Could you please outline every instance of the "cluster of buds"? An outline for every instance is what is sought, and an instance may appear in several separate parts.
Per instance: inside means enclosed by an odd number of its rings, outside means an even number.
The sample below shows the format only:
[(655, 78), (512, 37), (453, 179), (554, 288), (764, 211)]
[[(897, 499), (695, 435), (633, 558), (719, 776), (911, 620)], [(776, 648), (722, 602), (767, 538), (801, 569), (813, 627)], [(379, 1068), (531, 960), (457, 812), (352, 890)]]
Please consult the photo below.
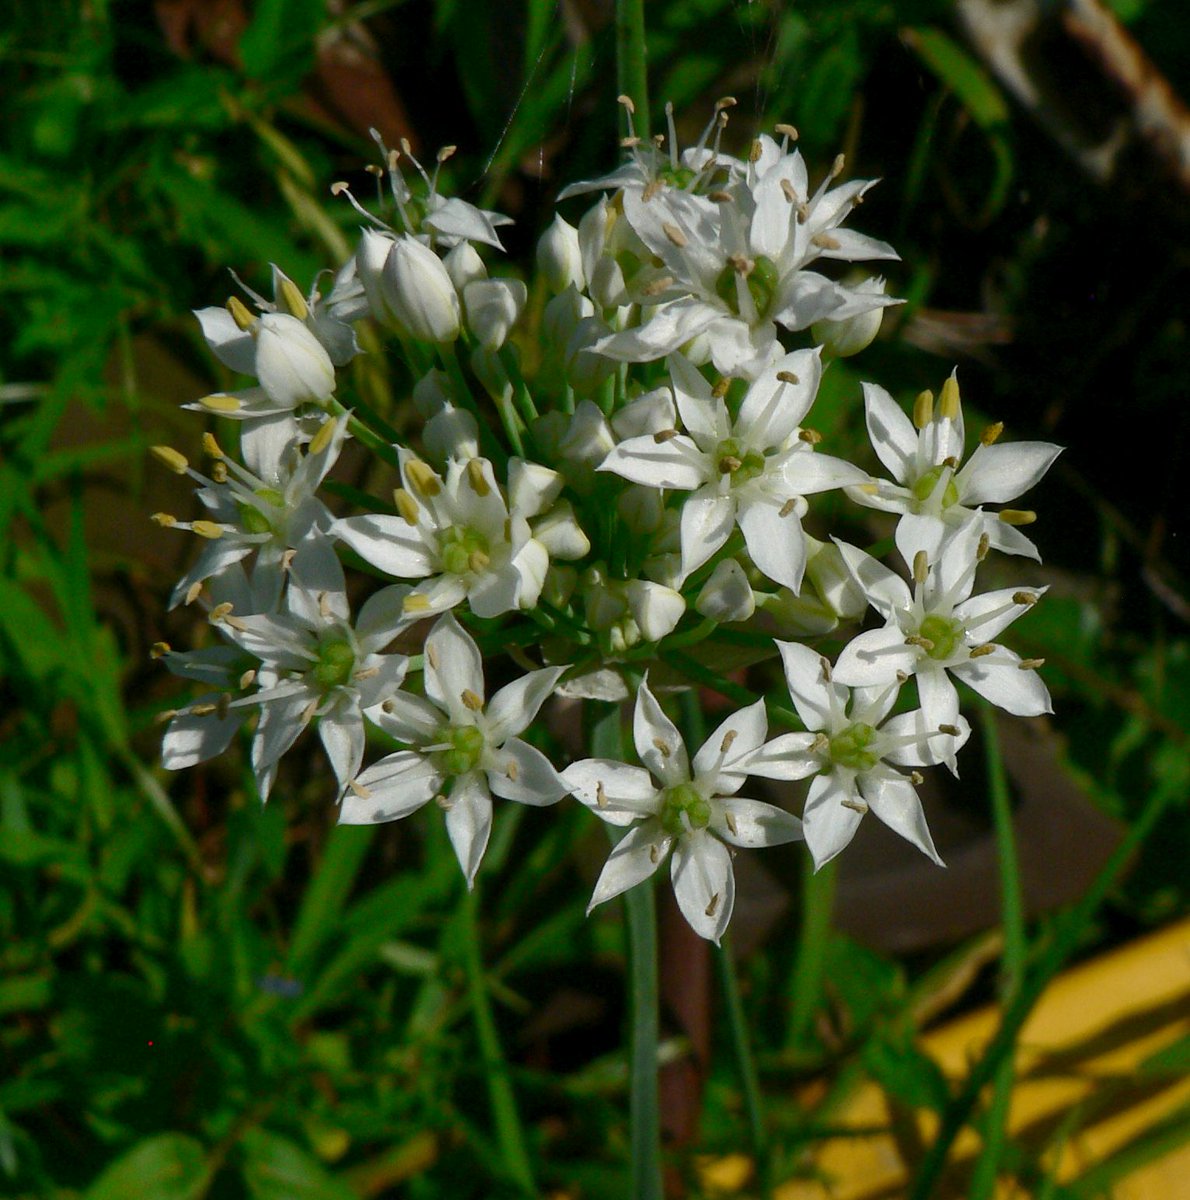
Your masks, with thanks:
[[(723, 99), (696, 145), (681, 151), (670, 109), (667, 134), (644, 141), (628, 118), (627, 161), (608, 176), (568, 187), (560, 196), (598, 195), (576, 224), (558, 216), (538, 243), (537, 266), (548, 299), (530, 336), (525, 282), (488, 274), (505, 218), (439, 191), (444, 149), (431, 176), (408, 151), (380, 148), (393, 206), (390, 225), (335, 185), (365, 220), (356, 254), (338, 271), (326, 300), (275, 270), (273, 302), (255, 294), (197, 314), (214, 354), (259, 386), (212, 395), (185, 407), (241, 422), (237, 458), (206, 434), (211, 473), (201, 475), (178, 450), (157, 447), (159, 461), (197, 481), (202, 520), (156, 519), (199, 536), (203, 546), (172, 602), (204, 605), (222, 644), (191, 651), (154, 648), (170, 669), (213, 690), (166, 717), (165, 765), (178, 769), (220, 754), (247, 725), (258, 790), (267, 798), (282, 757), (310, 724), (317, 728), (335, 778), (342, 822), (397, 820), (435, 799), (469, 884), (488, 844), (494, 798), (540, 806), (575, 797), (606, 823), (626, 827), (595, 887), (592, 907), (644, 881), (668, 858), (678, 904), (697, 933), (718, 941), (732, 915), (734, 850), (804, 839), (818, 866), (844, 849), (867, 810), (938, 862), (916, 789), (930, 766), (951, 769), (969, 734), (955, 680), (1013, 714), (1037, 715), (1051, 708), (1037, 666), (993, 640), (1045, 591), (1028, 585), (976, 592), (977, 570), (991, 552), (1039, 557), (1020, 529), (1034, 514), (1002, 507), (1038, 482), (1059, 451), (1046, 443), (1000, 444), (1001, 427), (987, 428), (964, 466), (964, 421), (956, 376), (905, 411), (878, 385), (864, 384), (867, 429), (888, 481), (833, 453), (808, 421), (828, 362), (866, 347), (893, 299), (880, 278), (837, 279), (828, 264), (896, 259), (891, 246), (842, 226), (872, 182), (843, 182), (841, 157), (813, 189), (791, 126), (757, 138), (742, 158), (720, 149), (733, 100)], [(757, 699), (725, 720), (691, 757), (658, 696), (713, 680), (726, 645), (781, 663), (789, 706)], [(336, 371), (358, 351), (352, 324), (369, 319), (394, 334), (418, 379), (411, 396), (421, 428), (406, 444), (366, 407), (339, 401)], [(634, 696), (635, 763), (589, 758), (556, 766), (535, 742), (534, 720), (552, 694), (617, 704)], [(832, 490), (895, 517), (904, 576), (849, 541), (814, 530), (816, 496)], [(358, 496), (358, 511), (331, 510), (317, 495), (350, 436), (379, 453), (394, 474), (388, 495)], [(748, 779), (809, 781), (801, 817), (741, 793)], [(352, 615), (344, 561), (361, 561), (382, 581)], [(510, 658), (523, 672), (486, 700), (485, 657)], [(399, 749), (368, 763), (368, 728), (393, 740)], [(789, 727), (769, 737), (771, 716)]]

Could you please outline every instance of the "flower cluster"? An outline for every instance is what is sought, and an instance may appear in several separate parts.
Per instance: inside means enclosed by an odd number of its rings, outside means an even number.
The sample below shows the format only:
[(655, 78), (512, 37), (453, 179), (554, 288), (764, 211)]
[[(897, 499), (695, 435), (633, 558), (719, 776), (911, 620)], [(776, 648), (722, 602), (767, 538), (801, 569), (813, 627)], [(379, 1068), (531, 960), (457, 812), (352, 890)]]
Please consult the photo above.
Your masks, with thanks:
[[(889, 297), (883, 279), (841, 277), (831, 264), (897, 259), (889, 245), (843, 226), (872, 181), (843, 182), (841, 157), (815, 187), (788, 125), (734, 157), (720, 148), (733, 100), (722, 100), (697, 145), (682, 151), (669, 109), (667, 136), (637, 138), (628, 101), (628, 160), (613, 173), (562, 192), (598, 197), (573, 225), (559, 214), (537, 245), (538, 285), (491, 272), (506, 219), (440, 190), (445, 149), (430, 173), (408, 151), (380, 147), (392, 212), (376, 216), (335, 184), (364, 220), (357, 249), (322, 296), (318, 280), (307, 294), (275, 267), (272, 302), (253, 292), (196, 314), (215, 357), (256, 384), (207, 396), (185, 407), (238, 423), (237, 455), (206, 433), (207, 475), (172, 447), (156, 447), (159, 462), (196, 482), (201, 519), (155, 514), (159, 524), (196, 534), (202, 546), (171, 602), (204, 607), (219, 643), (188, 651), (154, 647), (169, 669), (208, 690), (165, 718), (164, 765), (179, 769), (218, 755), (246, 728), (261, 798), (274, 787), (280, 760), (310, 724), (326, 750), (344, 823), (385, 823), (437, 801), (468, 885), (476, 878), (492, 826), (493, 798), (544, 807), (571, 795), (622, 834), (597, 881), (592, 908), (649, 878), (667, 858), (679, 906), (697, 933), (718, 941), (732, 915), (734, 851), (804, 839), (818, 866), (846, 847), (866, 810), (939, 862), (916, 790), (924, 768), (955, 765), (968, 734), (956, 680), (1013, 714), (1050, 711), (1038, 665), (993, 640), (1044, 593), (1031, 585), (976, 591), (978, 569), (991, 552), (1039, 557), (1020, 529), (1034, 514), (1002, 507), (1040, 480), (1059, 450), (1043, 443), (1000, 444), (1001, 426), (987, 428), (964, 466), (965, 432), (957, 378), (919, 396), (908, 414), (877, 384), (863, 385), (870, 444), (891, 481), (828, 451), (808, 420), (831, 360), (859, 352), (877, 335)], [(634, 763), (591, 756), (555, 768), (534, 725), (550, 696), (618, 704), (634, 695)], [(728, 716), (692, 756), (661, 703), (668, 691), (708, 684), (731, 653), (782, 664), (770, 693)], [(353, 325), (368, 319), (389, 332), (413, 373), (417, 433), (406, 438), (349, 392), (341, 371), (359, 351)], [(831, 491), (896, 517), (895, 542), (906, 576), (844, 539), (813, 536), (816, 496)], [(354, 437), (392, 473), (386, 496), (341, 489), (333, 507), (319, 497), (347, 439)], [(748, 780), (808, 781), (802, 816), (741, 794)], [(496, 661), (504, 685), (487, 698), (486, 678)], [(391, 751), (368, 762), (369, 735)]]

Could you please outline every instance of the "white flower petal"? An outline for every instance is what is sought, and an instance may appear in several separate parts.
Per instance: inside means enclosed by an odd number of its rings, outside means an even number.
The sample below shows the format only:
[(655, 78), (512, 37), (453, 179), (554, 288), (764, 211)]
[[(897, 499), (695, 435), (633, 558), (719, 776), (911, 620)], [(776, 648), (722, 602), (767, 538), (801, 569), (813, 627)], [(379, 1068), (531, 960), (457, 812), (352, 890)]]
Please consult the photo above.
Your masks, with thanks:
[(873, 813), (888, 827), (915, 846), (940, 866), (944, 865), (934, 846), (916, 790), (908, 779), (888, 769), (887, 773), (873, 771), (859, 776), (859, 785), (861, 794)]
[(710, 470), (705, 458), (691, 439), (681, 435), (658, 443), (652, 434), (629, 439), (613, 447), (597, 470), (613, 472), (631, 481), (650, 487), (692, 490), (700, 487), (710, 476)]
[(519, 734), (531, 724), (541, 707), (551, 694), (566, 667), (551, 667), (535, 671), (520, 677), (495, 693), (486, 709), (487, 735), (491, 746), (502, 746), (511, 736)]
[(619, 895), (647, 879), (652, 875), (668, 853), (673, 842), (673, 837), (665, 833), (658, 821), (648, 821), (626, 833), (617, 844), (609, 856), (597, 881), (587, 909), (588, 914), (597, 906)]
[(815, 733), (789, 733), (773, 738), (736, 764), (745, 774), (780, 780), (794, 780), (804, 778), (820, 769), (821, 761), (817, 754), (810, 752), (815, 740)]
[(454, 779), (447, 801), (446, 828), (469, 888), (473, 886), (474, 880), (490, 836), (492, 817), (491, 797), (486, 778), (481, 771), (472, 771)]
[(1035, 669), (1020, 669), (1018, 655), (1001, 647), (994, 655), (973, 659), (952, 668), (954, 674), (994, 705), (1017, 716), (1036, 716), (1053, 712), (1049, 691)]
[(521, 803), (540, 806), (554, 804), (569, 792), (566, 784), (543, 753), (517, 738), (511, 738), (498, 750), (490, 751), (483, 764), (491, 791), (498, 796)]
[(686, 498), (681, 508), (680, 531), (683, 576), (688, 575), (706, 562), (724, 545), (735, 526), (736, 506), (731, 496), (719, 494), (707, 487)]
[(922, 658), (917, 665), (916, 677), (920, 705), (929, 728), (936, 729), (943, 725), (956, 725), (959, 714), (959, 701), (957, 692), (946, 671), (931, 660)]
[(181, 712), (170, 721), (162, 742), (162, 766), (168, 770), (180, 770), (208, 760), (222, 753), (230, 743), (245, 718), (244, 712), (233, 712), (222, 718), (215, 713), (198, 715), (188, 712)]
[(611, 760), (585, 759), (567, 766), (560, 774), (569, 792), (602, 819), (611, 824), (623, 826), (641, 818), (655, 815), (659, 806), (658, 789), (647, 770)]
[(365, 741), (364, 725), (357, 698), (353, 695), (347, 695), (338, 700), (331, 711), (322, 715), (319, 721), (319, 734), (337, 780), (341, 792), (358, 772), (363, 760)]
[(839, 550), (845, 564), (857, 584), (864, 592), (870, 604), (887, 619), (892, 618), (898, 611), (910, 608), (912, 604), (912, 596), (906, 583), (898, 576), (870, 555), (856, 547), (833, 538)]
[(689, 782), (690, 774), (687, 753), (679, 732), (663, 711), (644, 681), (638, 691), (634, 710), (633, 737), (638, 756), (655, 778), (667, 787)]
[(382, 571), (397, 578), (420, 579), (433, 574), (435, 564), (420, 528), (408, 524), (402, 517), (377, 514), (344, 519), (335, 522), (331, 530), (332, 535), (343, 541), (368, 562)]
[(403, 692), (397, 692), (387, 698), (377, 710), (368, 714), (374, 723), (397, 740), (412, 745), (425, 745), (432, 744), (439, 740), (441, 730), (445, 722), (443, 713), (426, 699)]
[(706, 740), (696, 754), (693, 761), (694, 778), (713, 776), (707, 781), (713, 794), (722, 794), (715, 785), (717, 781), (714, 777), (719, 771), (727, 771), (742, 778), (747, 772), (741, 772), (738, 764), (762, 745), (767, 734), (767, 718), (763, 700), (759, 700), (726, 718)]
[(836, 684), (829, 682), (830, 674), (829, 664), (820, 654), (804, 644), (775, 640), (781, 656), (787, 683), (793, 704), (806, 729), (812, 732), (833, 730), (834, 712), (841, 712), (847, 701), (847, 691)]
[(735, 886), (730, 854), (722, 842), (703, 829), (684, 836), (676, 843), (671, 864), (671, 879), (678, 904), (689, 925), (701, 936), (718, 944), (729, 923), (734, 905)]
[(463, 698), (466, 692), (482, 701), (485, 687), (481, 655), (475, 642), (449, 612), (436, 622), (426, 639), (424, 682), (426, 696), (458, 723), (474, 724), (474, 711), (469, 708)]
[(379, 760), (358, 776), (342, 798), (339, 821), (344, 824), (372, 824), (401, 818), (413, 812), (432, 799), (444, 782), (442, 775), (430, 759), (411, 751), (400, 751)]
[(724, 801), (712, 821), (711, 828), (724, 841), (741, 848), (752, 848), (782, 844), (803, 839), (802, 823), (798, 818), (771, 804), (736, 796)]
[(905, 634), (898, 625), (888, 625), (883, 628), (866, 631), (853, 638), (840, 653), (833, 669), (833, 676), (837, 682), (848, 686), (877, 687), (894, 682), (899, 671), (910, 675), (914, 670), (921, 651), (917, 647), (905, 644)]
[(956, 479), (963, 504), (1005, 503), (1018, 497), (1040, 481), (1062, 450), (1060, 446), (1039, 442), (979, 445)]
[(853, 782), (844, 778), (841, 772), (834, 771), (818, 776), (812, 781), (803, 815), (803, 835), (814, 861), (816, 869), (820, 869), (848, 845), (861, 821), (863, 813), (850, 806), (858, 797)]
[(772, 580), (789, 588), (797, 595), (800, 590), (806, 559), (806, 546), (804, 533), (796, 511), (791, 511), (782, 517), (782, 508), (767, 502), (753, 502), (740, 504), (738, 519), (750, 556), (757, 567)]

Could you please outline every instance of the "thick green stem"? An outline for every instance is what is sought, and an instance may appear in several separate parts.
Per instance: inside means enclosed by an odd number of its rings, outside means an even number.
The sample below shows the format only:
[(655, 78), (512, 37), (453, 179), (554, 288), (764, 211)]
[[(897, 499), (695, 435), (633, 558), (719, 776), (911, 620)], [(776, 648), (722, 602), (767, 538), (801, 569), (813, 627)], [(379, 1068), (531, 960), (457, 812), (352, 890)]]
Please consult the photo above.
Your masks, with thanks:
[[(631, 1195), (634, 1200), (663, 1200), (658, 1083), (659, 986), (657, 964), (657, 937), (653, 887), (650, 881), (629, 889), (624, 895), (628, 935), (629, 969), (629, 990), (631, 1013), (630, 1069), (630, 1107)], [(622, 761), (624, 752), (619, 705), (591, 705), (587, 740), (593, 756)]]
[[(1001, 981), (1001, 1002), (1010, 1006), (1020, 988), (1026, 965), (1027, 948), (1022, 888), (1013, 830), (1011, 800), (1001, 752), (994, 708), (985, 700), (979, 705), (984, 742), (988, 781), (998, 853), (1004, 945)], [(985, 1120), (983, 1149), (973, 1174), (969, 1192), (970, 1200), (990, 1200), (995, 1191), (997, 1175), (1006, 1139), (1008, 1114), (1015, 1077), (1013, 1054), (1007, 1054), (995, 1073), (992, 1098)]]
[(1060, 920), (1046, 949), (1028, 974), (1002, 1017), (1001, 1024), (979, 1060), (972, 1067), (964, 1085), (948, 1104), (938, 1133), (921, 1163), (909, 1200), (927, 1200), (933, 1196), (954, 1141), (970, 1117), (984, 1088), (991, 1082), (1005, 1057), (1013, 1053), (1017, 1037), (1042, 992), (1079, 944), (1087, 926), (1126, 863), (1144, 841), (1167, 806), (1179, 793), (1177, 784), (1155, 788), (1138, 817), (1081, 900)]
[(837, 860), (831, 861), (816, 871), (808, 852), (802, 861), (802, 889), (801, 930), (791, 986), (791, 1009), (786, 1038), (787, 1046), (798, 1048), (809, 1031), (821, 997), (837, 880)]
[(497, 1139), (507, 1174), (527, 1196), (537, 1195), (524, 1134), (506, 1062), (501, 1048), (484, 976), (478, 920), (478, 899), (475, 891), (468, 891), (462, 903), (463, 938), (468, 994), (478, 1036), (490, 1103), (496, 1128)]
[(616, 31), (617, 77), (620, 94), (629, 96), (634, 106), (634, 124), (636, 135), (647, 141), (650, 125), (647, 80), (647, 54), (645, 32), (644, 0), (616, 0), (615, 27)]

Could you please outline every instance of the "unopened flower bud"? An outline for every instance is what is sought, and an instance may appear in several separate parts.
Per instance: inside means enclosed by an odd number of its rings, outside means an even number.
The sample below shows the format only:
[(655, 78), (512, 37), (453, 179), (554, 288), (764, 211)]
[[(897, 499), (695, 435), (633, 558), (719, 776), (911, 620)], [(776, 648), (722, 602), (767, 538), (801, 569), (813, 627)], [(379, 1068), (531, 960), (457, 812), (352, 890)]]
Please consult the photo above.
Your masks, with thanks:
[(334, 367), (324, 347), (302, 322), (293, 316), (271, 312), (260, 317), (256, 339), (255, 367), (261, 386), (274, 402), (291, 408), (307, 402), (324, 405), (334, 392), (336, 383)]
[(511, 401), (513, 393), (513, 385), (496, 351), (481, 345), (473, 349), (470, 359), (471, 367), (477, 378), (492, 399), (501, 402)]
[(458, 296), (444, 264), (435, 252), (412, 236), (406, 235), (395, 240), (385, 263), (382, 280), (385, 299), (393, 314), (398, 330), (419, 341), (437, 344), (451, 343), (458, 338), (461, 326), (461, 312)]
[(585, 285), (585, 278), (578, 229), (564, 220), (560, 215), (556, 215), (554, 221), (541, 237), (537, 246), (537, 264), (551, 291), (556, 294), (563, 292), (570, 285), (581, 291)]
[(617, 365), (615, 361), (591, 349), (594, 344), (610, 332), (606, 323), (597, 317), (589, 317), (579, 322), (567, 344), (564, 356), (566, 379), (578, 394), (587, 395), (593, 391), (616, 370)]
[(640, 580), (630, 580), (624, 585), (630, 609), (644, 639), (648, 641), (657, 641), (669, 634), (677, 625), (686, 609), (685, 601), (679, 592), (659, 584)]
[(467, 241), (462, 241), (445, 255), (443, 263), (457, 292), (461, 295), (465, 287), (470, 283), (487, 278), (487, 269), (482, 259), (471, 243)]
[(419, 415), (427, 420), (453, 403), (452, 386), (448, 375), (442, 370), (435, 368), (427, 372), (414, 386), (412, 393), (413, 403)]
[(371, 315), (383, 325), (391, 327), (398, 322), (389, 302), (383, 285), (384, 268), (394, 243), (392, 236), (372, 229), (362, 229), (361, 240), (355, 254), (356, 274), (363, 287)]
[(591, 543), (575, 516), (572, 506), (566, 500), (557, 504), (543, 517), (533, 524), (533, 536), (544, 545), (553, 560), (576, 561), (583, 559), (590, 553)]
[(561, 347), (566, 346), (580, 321), (594, 315), (594, 306), (590, 299), (582, 294), (572, 285), (549, 301), (544, 308), (542, 319), (542, 328), (547, 342), (554, 346)]
[[(879, 306), (857, 315), (838, 320), (824, 319), (813, 324), (811, 328), (812, 338), (830, 354), (836, 357), (846, 357), (856, 354), (867, 347), (875, 338), (881, 326), (884, 308)], [(871, 277), (851, 288), (852, 292), (858, 295), (885, 295), (886, 283), (882, 277)]]
[(448, 460), (468, 461), (479, 456), (478, 425), (473, 415), (465, 409), (457, 408), (448, 403), (425, 424), (423, 435), (427, 455), (437, 463), (444, 464)]
[(503, 278), (488, 280), (476, 280), (466, 285), (463, 294), (468, 326), (478, 341), (489, 350), (498, 350), (504, 343), (524, 308), (527, 298), (527, 287), (521, 280)]
[(719, 622), (745, 621), (751, 617), (755, 610), (755, 598), (742, 566), (733, 559), (727, 559), (717, 565), (699, 594), (695, 603), (696, 610), (702, 615)]
[(577, 407), (569, 422), (569, 428), (559, 448), (564, 460), (569, 464), (581, 464), (594, 469), (600, 465), (614, 446), (615, 440), (605, 417), (597, 405), (590, 401), (583, 401)]
[(840, 620), (860, 620), (869, 606), (867, 597), (848, 569), (838, 548), (834, 543), (821, 543), (807, 536), (807, 560), (805, 577), (826, 606)]

